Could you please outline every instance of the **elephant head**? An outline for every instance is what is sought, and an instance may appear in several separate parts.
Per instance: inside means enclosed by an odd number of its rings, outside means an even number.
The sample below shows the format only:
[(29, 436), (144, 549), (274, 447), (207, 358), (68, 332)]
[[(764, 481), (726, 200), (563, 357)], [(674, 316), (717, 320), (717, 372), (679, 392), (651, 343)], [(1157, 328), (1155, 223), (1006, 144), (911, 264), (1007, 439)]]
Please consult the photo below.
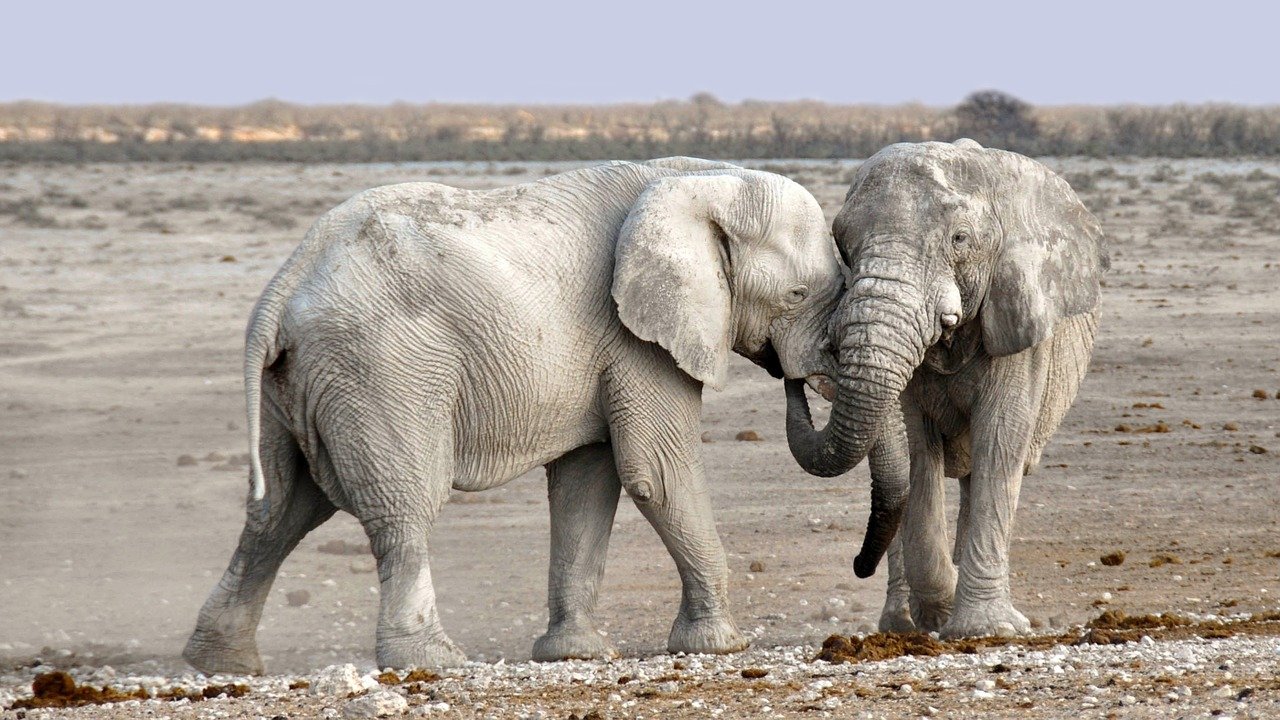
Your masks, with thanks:
[[(993, 358), (1022, 352), (1051, 336), (1059, 320), (1095, 309), (1099, 296), (1099, 279), (1110, 264), (1099, 225), (1064, 180), (1032, 159), (965, 140), (954, 143), (897, 144), (883, 149), (860, 167), (833, 226), (838, 246), (852, 276), (832, 322), (839, 370), (835, 380), (838, 390), (827, 427), (814, 431), (802, 384), (788, 382), (788, 439), (793, 456), (810, 473), (827, 477), (844, 473), (859, 463), (884, 436), (904, 448), (900, 395), (932, 346), (947, 347), (959, 336)], [(892, 477), (872, 478), (872, 516), (854, 569), (861, 578), (872, 574), (896, 529), (906, 497), (906, 473), (891, 473)]]
[(686, 374), (718, 390), (725, 385), (730, 350), (749, 358), (778, 377), (799, 378), (829, 374), (833, 365), (828, 324), (843, 285), (842, 271), (821, 208), (809, 192), (783, 176), (731, 167), (662, 177), (651, 181), (633, 204), (618, 236), (612, 290), (622, 321), (631, 332), (666, 349)]

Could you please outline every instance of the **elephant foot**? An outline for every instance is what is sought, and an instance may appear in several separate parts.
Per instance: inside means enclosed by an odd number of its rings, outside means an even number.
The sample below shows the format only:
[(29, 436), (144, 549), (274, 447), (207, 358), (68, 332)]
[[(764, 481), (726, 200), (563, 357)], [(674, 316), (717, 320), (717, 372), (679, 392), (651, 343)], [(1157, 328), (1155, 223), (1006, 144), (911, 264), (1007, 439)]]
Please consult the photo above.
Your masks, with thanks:
[(239, 675), (262, 675), (265, 669), (253, 638), (238, 642), (227, 636), (197, 629), (189, 639), (182, 653), (184, 660), (197, 670), (207, 675), (220, 673)]
[(379, 638), (377, 642), (376, 656), (378, 667), (404, 669), (444, 669), (464, 665), (467, 660), (465, 653), (446, 636), (442, 633), (428, 636), (415, 636), (391, 639), (387, 638)]
[(676, 620), (669, 636), (668, 651), (672, 653), (703, 654), (724, 654), (742, 651), (748, 647), (749, 643), (740, 633), (733, 619), (727, 614), (694, 620), (687, 620), (682, 613)]
[(908, 597), (895, 595), (887, 598), (878, 623), (878, 631), (884, 633), (913, 633), (918, 631), (915, 623), (912, 618)]
[(940, 635), (945, 638), (976, 637), (981, 636), (1010, 636), (1030, 634), (1031, 624), (1024, 615), (1013, 607), (1012, 603), (1006, 599), (999, 599), (975, 604), (959, 603), (949, 619), (940, 631)]
[(953, 595), (937, 599), (925, 599), (914, 593), (910, 596), (909, 607), (911, 618), (916, 628), (922, 632), (927, 632), (941, 631), (947, 624), (952, 615), (953, 601)]
[(532, 654), (532, 660), (544, 662), (574, 659), (587, 660), (597, 660), (618, 658), (619, 653), (605, 638), (592, 628), (572, 627), (550, 627), (547, 632), (535, 641)]

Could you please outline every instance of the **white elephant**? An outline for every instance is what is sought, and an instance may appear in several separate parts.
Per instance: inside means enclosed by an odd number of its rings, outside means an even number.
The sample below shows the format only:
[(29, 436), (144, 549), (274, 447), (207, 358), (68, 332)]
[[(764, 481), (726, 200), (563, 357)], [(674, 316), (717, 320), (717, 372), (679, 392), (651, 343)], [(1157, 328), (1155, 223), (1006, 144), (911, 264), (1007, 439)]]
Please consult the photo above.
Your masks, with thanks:
[[(793, 455), (811, 473), (828, 476), (846, 472), (870, 453), (873, 494), (871, 520), (854, 570), (860, 578), (871, 575), (888, 547), (890, 588), (880, 623), (882, 631), (935, 630), (946, 636), (1022, 633), (1031, 626), (1010, 601), (1008, 551), (1022, 477), (1038, 463), (1041, 451), (1072, 404), (1089, 363), (1095, 335), (1100, 279), (1110, 263), (1101, 228), (1064, 180), (1030, 158), (963, 140), (954, 143), (893, 144), (862, 164), (834, 224), (837, 243), (853, 277), (833, 323), (839, 363), (830, 424), (821, 432), (813, 431), (803, 385), (788, 379), (788, 434)], [(948, 549), (943, 487), (943, 474), (960, 479), (961, 499), (955, 547)]]
[(703, 479), (699, 426), (702, 388), (723, 386), (731, 350), (791, 379), (831, 373), (827, 324), (842, 287), (841, 267), (821, 209), (809, 192), (781, 176), (706, 161), (672, 158), (644, 163), (613, 163), (483, 193), (423, 182), (386, 186), (363, 192), (322, 216), (264, 292), (249, 321), (245, 364), (253, 489), (243, 533), (227, 571), (204, 605), (183, 657), (204, 672), (262, 672), (254, 633), (280, 563), (303, 536), (341, 508), (361, 521), (376, 556), (381, 589), (376, 656), (381, 667), (451, 667), (466, 659), (440, 626), (428, 563), (428, 532), (451, 490), (473, 491), (496, 487), (539, 465), (547, 467), (551, 518), (550, 625), (533, 649), (536, 659), (607, 657), (616, 653), (597, 631), (594, 611), (620, 488), (625, 489), (665, 542), (682, 579), (682, 601), (667, 644), (672, 652), (732, 652), (746, 647), (727, 606), (727, 567)]

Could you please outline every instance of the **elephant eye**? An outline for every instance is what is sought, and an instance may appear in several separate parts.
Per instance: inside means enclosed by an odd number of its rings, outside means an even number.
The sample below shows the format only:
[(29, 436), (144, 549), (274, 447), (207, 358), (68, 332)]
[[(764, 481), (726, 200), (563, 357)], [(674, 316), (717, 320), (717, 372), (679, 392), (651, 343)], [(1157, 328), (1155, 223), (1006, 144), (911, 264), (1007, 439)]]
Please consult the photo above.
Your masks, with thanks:
[(966, 243), (969, 239), (968, 233), (964, 231), (957, 231), (951, 238), (953, 243), (958, 245)]
[(792, 289), (788, 292), (787, 297), (788, 301), (792, 303), (799, 303), (806, 299), (809, 293), (808, 288), (801, 286)]

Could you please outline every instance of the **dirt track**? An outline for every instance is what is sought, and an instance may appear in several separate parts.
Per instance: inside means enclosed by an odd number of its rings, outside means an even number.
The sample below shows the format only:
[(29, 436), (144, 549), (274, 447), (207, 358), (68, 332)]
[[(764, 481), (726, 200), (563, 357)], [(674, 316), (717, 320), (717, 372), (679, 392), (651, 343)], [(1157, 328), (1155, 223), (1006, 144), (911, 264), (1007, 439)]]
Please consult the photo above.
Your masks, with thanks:
[[(240, 351), (244, 319), (258, 292), (318, 213), (356, 191), (387, 182), (424, 179), (485, 188), (544, 175), (544, 164), (496, 166), (11, 166), (0, 172), (0, 672), (35, 659), (151, 674), (185, 672), (177, 654), (198, 608), (229, 556), (241, 524), (245, 480)], [(1112, 241), (1113, 261), (1093, 366), (1075, 407), (1023, 490), (1013, 553), (1015, 602), (1046, 629), (1085, 621), (1105, 606), (1145, 612), (1234, 613), (1276, 608), (1280, 537), (1280, 164), (1231, 161), (1052, 161), (1098, 213)], [(868, 510), (865, 467), (835, 482), (808, 477), (791, 462), (783, 436), (781, 387), (745, 361), (736, 361), (727, 391), (707, 394), (704, 447), (721, 533), (730, 555), (732, 601), (740, 624), (762, 648), (818, 643), (829, 634), (870, 630), (878, 616), (884, 576), (857, 582), (849, 567)], [(434, 533), (433, 569), (446, 628), (474, 659), (522, 661), (545, 624), (546, 506), (540, 472), (498, 490), (454, 498)], [(335, 663), (371, 664), (376, 578), (368, 555), (320, 552), (326, 542), (363, 543), (357, 523), (339, 516), (305, 540), (283, 569), (264, 616), (259, 640), (270, 671), (300, 673)], [(675, 570), (655, 535), (634, 509), (620, 510), (600, 607), (606, 630), (627, 656), (659, 654), (679, 598)], [(813, 190), (830, 215), (837, 211), (854, 164), (757, 163), (787, 173)], [(306, 589), (309, 602), (291, 608), (285, 594)], [(1123, 550), (1124, 563), (1106, 567), (1099, 557)], [(761, 442), (733, 441), (744, 428), (758, 431)]]

